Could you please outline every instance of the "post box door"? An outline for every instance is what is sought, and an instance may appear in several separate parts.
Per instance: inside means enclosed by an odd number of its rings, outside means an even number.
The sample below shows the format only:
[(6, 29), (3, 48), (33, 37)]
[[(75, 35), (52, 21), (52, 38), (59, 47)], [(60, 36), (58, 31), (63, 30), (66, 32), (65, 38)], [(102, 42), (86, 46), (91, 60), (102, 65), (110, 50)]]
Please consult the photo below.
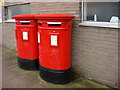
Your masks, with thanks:
[(22, 27), (17, 27), (16, 34), (16, 36), (17, 40), (16, 38), (17, 42), (18, 56), (22, 56), (22, 57), (31, 59), (36, 58), (38, 58), (38, 52), (36, 51), (38, 51), (37, 36), (37, 30), (34, 26), (34, 28)]
[(69, 30), (46, 30), (48, 31), (44, 30), (41, 30), (40, 35), (39, 51), (39, 52), (43, 54), (40, 54), (40, 65), (41, 65), (47, 68), (58, 70), (63, 70), (69, 68), (70, 68), (70, 50), (71, 44), (70, 46), (71, 40), (70, 42), (71, 38), (69, 37), (71, 37), (70, 33), (72, 32)]

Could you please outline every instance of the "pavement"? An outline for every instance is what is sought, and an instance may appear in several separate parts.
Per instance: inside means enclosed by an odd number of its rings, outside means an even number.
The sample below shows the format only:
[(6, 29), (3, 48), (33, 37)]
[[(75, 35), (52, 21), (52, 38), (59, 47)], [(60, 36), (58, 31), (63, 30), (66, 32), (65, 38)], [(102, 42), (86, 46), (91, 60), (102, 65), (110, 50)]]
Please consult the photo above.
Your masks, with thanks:
[(74, 75), (74, 77), (73, 81), (67, 84), (64, 84), (62, 85), (49, 83), (41, 79), (39, 75), (39, 71), (30, 71), (22, 70), (22, 69), (18, 67), (17, 62), (16, 56), (16, 52), (12, 50), (8, 49), (4, 47), (3, 46), (1, 51), (0, 49), (0, 54), (2, 51), (2, 88), (110, 88), (104, 85), (102, 85), (98, 83), (91, 81), (88, 80), (77, 76), (78, 75)]

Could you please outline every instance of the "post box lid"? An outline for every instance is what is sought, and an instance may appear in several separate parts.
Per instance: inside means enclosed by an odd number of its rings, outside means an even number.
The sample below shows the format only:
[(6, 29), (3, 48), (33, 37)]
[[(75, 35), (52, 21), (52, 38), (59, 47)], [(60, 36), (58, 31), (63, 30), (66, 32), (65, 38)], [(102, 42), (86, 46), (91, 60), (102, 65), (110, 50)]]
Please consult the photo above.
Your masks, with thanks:
[(35, 15), (33, 14), (21, 14), (23, 15), (18, 15), (11, 17), (14, 19), (35, 19)]
[(51, 13), (49, 14), (44, 14), (36, 15), (35, 18), (38, 19), (74, 19), (75, 16), (67, 14), (57, 13)]

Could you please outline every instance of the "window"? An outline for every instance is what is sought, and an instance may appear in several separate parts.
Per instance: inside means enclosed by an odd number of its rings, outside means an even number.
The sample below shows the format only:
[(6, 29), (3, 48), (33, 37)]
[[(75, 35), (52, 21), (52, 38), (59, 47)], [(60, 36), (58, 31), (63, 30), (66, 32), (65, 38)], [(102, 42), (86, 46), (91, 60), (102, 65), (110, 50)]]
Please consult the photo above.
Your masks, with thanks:
[(96, 26), (105, 27), (118, 28), (118, 24), (120, 20), (119, 21), (118, 8), (119, 2), (83, 2), (82, 4), (83, 6), (82, 11), (83, 9), (82, 14), (82, 23), (80, 25)]
[(2, 21), (2, 5), (0, 5), (0, 24)]
[(13, 16), (21, 14), (30, 14), (30, 4), (25, 4), (21, 5), (7, 6), (6, 5), (5, 10), (6, 14), (5, 12), (6, 19), (8, 22), (11, 21), (16, 21), (12, 19), (12, 15)]

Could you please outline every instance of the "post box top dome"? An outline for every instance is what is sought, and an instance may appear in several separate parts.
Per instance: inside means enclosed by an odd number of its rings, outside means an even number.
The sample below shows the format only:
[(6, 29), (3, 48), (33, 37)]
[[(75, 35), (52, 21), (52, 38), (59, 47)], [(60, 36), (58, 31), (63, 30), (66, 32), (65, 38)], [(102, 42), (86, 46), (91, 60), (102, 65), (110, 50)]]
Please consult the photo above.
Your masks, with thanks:
[(66, 14), (54, 13), (56, 14), (52, 13), (54, 14), (51, 13), (49, 14), (44, 14), (36, 15), (35, 18), (38, 19), (74, 19), (74, 16), (72, 15)]
[(23, 15), (18, 15), (11, 17), (14, 19), (35, 19), (35, 15), (33, 14), (21, 14)]

